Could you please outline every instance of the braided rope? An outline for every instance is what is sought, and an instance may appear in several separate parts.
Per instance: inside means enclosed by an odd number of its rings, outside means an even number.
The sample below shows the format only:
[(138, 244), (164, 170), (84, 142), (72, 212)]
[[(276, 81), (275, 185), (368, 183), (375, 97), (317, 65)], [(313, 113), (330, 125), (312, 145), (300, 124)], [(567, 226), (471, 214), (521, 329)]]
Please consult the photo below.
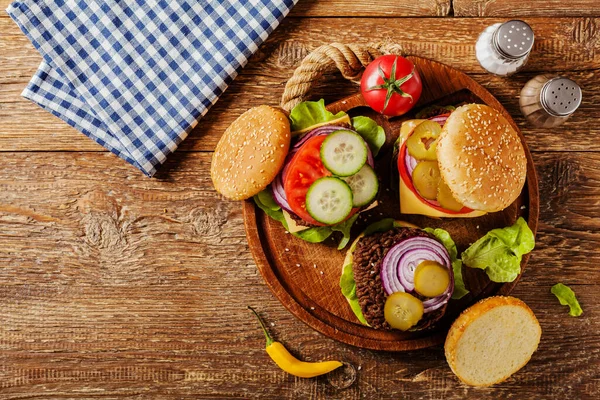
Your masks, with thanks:
[(296, 105), (305, 99), (316, 81), (325, 73), (334, 71), (336, 67), (341, 73), (343, 77), (356, 83), (360, 80), (364, 68), (375, 58), (384, 54), (393, 54), (406, 55), (401, 45), (387, 42), (366, 45), (333, 43), (320, 46), (305, 57), (286, 84), (281, 101), (281, 107), (288, 112)]

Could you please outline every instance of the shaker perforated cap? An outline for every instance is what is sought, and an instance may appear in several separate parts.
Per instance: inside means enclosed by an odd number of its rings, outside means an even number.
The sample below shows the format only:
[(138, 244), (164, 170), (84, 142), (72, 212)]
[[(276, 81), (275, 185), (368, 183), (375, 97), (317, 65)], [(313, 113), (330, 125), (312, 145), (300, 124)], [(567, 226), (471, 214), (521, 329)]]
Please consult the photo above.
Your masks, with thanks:
[(494, 34), (494, 43), (498, 51), (507, 58), (516, 59), (520, 58), (528, 54), (532, 49), (534, 41), (534, 32), (528, 24), (520, 20), (512, 20), (504, 23), (497, 28)]
[(556, 77), (545, 83), (540, 93), (540, 101), (545, 109), (551, 114), (558, 116), (567, 116), (573, 113), (578, 108), (581, 103), (582, 97), (582, 92), (578, 84), (570, 79), (563, 77)]

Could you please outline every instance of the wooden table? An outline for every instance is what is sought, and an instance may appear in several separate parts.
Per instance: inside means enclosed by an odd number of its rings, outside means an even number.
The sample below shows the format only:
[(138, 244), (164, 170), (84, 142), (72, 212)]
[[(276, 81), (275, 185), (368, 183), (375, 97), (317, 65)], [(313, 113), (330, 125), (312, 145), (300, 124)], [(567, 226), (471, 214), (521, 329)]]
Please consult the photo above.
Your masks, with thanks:
[[(330, 1), (303, 0), (270, 38), (193, 133), (153, 179), (149, 179), (62, 122), (19, 96), (41, 58), (6, 14), (0, 15), (0, 398), (216, 398), (466, 398), (598, 398), (600, 394), (600, 129), (600, 12), (597, 0), (480, 1), (476, 0), (410, 0)], [(527, 270), (514, 293), (532, 307), (543, 328), (542, 343), (529, 364), (508, 381), (493, 388), (476, 390), (461, 385), (446, 365), (442, 347), (397, 354), (372, 352), (344, 345), (316, 333), (291, 316), (266, 288), (246, 245), (240, 203), (223, 200), (213, 191), (208, 171), (213, 148), (226, 126), (251, 105), (277, 104), (284, 84), (300, 61), (313, 47), (333, 41), (368, 42), (386, 38), (402, 42), (409, 52), (460, 68), (490, 90), (507, 108), (526, 135), (539, 174), (541, 198), (541, 218), (536, 247)], [(518, 110), (518, 92), (525, 82), (543, 70), (570, 76), (583, 87), (584, 99), (579, 111), (560, 129), (534, 129), (526, 125)], [(536, 32), (536, 44), (526, 69), (512, 78), (500, 78), (484, 73), (474, 57), (475, 39), (486, 26), (512, 17), (523, 17)], [(327, 377), (309, 380), (294, 378), (275, 367), (264, 351), (264, 339), (246, 305), (254, 305), (271, 324), (272, 333), (302, 359), (343, 358), (359, 368), (357, 381), (346, 390)], [(550, 293), (550, 287), (560, 280), (575, 289), (586, 313), (573, 319)], [(357, 90), (338, 76), (331, 76), (314, 93), (330, 101)], [(2, 10), (10, 0), (0, 0)]]

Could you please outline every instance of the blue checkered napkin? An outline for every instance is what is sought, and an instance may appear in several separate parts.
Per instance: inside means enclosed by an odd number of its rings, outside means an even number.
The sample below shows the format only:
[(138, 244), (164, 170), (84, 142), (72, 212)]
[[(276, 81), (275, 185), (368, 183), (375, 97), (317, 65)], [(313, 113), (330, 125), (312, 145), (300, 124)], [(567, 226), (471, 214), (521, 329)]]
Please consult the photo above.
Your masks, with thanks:
[(151, 176), (187, 135), (234, 78), (250, 57), (295, 4), (297, 0), (218, 0), (199, 1), (167, 0), (162, 1), (140, 0), (86, 1), (72, 0), (27, 0), (12, 2), (7, 11), (43, 56), (43, 62), (22, 94), (65, 121), (117, 155)]

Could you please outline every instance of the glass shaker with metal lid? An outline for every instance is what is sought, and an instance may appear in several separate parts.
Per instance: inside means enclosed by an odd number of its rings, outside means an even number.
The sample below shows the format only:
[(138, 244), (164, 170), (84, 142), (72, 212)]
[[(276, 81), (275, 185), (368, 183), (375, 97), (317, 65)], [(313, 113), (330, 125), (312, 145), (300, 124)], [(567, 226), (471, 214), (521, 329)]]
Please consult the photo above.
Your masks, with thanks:
[(515, 73), (524, 66), (528, 58), (534, 43), (534, 35), (533, 31), (529, 25), (523, 21), (519, 20), (512, 20), (504, 23), (497, 23), (486, 28), (479, 37), (476, 44), (476, 56), (481, 66), (489, 72), (497, 75), (506, 76)]
[(547, 74), (539, 75), (527, 82), (521, 91), (519, 102), (521, 111), (527, 120), (535, 126), (542, 127), (555, 127), (565, 122), (575, 111), (581, 103), (582, 97), (582, 92), (578, 84), (570, 79), (564, 77)]

